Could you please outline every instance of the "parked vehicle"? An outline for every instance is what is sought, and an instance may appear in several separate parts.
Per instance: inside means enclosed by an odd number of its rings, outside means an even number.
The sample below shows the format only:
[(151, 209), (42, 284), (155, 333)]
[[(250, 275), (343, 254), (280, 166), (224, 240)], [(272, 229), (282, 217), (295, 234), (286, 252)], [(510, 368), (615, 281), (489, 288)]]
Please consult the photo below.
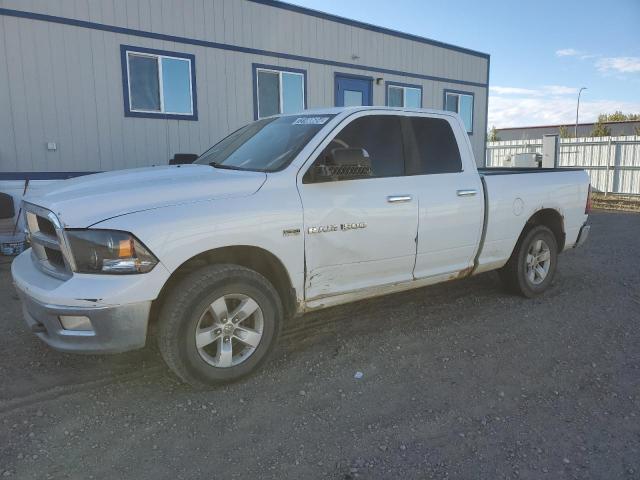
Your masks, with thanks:
[(197, 385), (233, 380), (248, 374), (264, 362), (277, 339), (284, 319), (317, 309), (497, 270), (507, 289), (529, 298), (543, 293), (553, 281), (559, 253), (581, 245), (588, 236), (589, 179), (585, 171), (556, 169), (477, 169), (467, 133), (459, 117), (451, 112), (367, 107), (310, 111), (258, 120), (232, 133), (189, 165), (164, 166), (103, 173), (65, 181), (24, 199), (31, 248), (13, 260), (12, 275), (24, 305), (25, 321), (39, 338), (58, 350), (70, 352), (118, 352), (144, 347), (152, 322), (163, 359), (182, 380)]

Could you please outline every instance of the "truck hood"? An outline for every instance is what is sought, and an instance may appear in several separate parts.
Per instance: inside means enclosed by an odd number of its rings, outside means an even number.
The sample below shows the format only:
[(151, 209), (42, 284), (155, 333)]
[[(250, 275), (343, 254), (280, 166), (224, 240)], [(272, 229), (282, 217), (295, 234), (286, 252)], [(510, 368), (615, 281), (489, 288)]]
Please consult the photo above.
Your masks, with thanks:
[(248, 196), (257, 192), (266, 180), (266, 174), (261, 172), (238, 171), (218, 169), (205, 165), (182, 165), (178, 166), (162, 166), (124, 170), (88, 175), (58, 182), (26, 195), (24, 201), (49, 209), (54, 212), (65, 226), (80, 228), (89, 226), (104, 220), (126, 214), (173, 205), (225, 198)]

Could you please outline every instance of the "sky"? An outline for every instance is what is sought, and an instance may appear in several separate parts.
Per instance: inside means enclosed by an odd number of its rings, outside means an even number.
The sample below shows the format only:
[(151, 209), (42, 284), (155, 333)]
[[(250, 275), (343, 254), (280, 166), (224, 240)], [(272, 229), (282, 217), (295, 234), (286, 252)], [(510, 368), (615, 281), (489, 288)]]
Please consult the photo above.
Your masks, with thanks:
[(514, 0), (393, 0), (286, 0), (294, 4), (491, 54), (489, 105), (489, 126), (504, 127), (575, 123), (577, 92), (580, 87), (588, 87), (582, 94), (580, 104), (580, 122), (595, 121), (599, 113), (611, 113), (618, 110), (628, 113), (640, 113), (640, 0), (531, 0), (526, 2)]

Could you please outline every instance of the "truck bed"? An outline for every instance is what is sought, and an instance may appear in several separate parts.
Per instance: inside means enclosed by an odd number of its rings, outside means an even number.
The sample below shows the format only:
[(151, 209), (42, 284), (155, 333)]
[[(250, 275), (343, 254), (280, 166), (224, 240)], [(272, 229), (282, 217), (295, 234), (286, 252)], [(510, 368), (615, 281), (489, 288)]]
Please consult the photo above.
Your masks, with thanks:
[(477, 272), (499, 268), (507, 261), (528, 219), (538, 211), (545, 209), (555, 210), (561, 215), (566, 238), (564, 248), (570, 248), (575, 244), (579, 231), (586, 219), (585, 209), (589, 185), (589, 177), (583, 169), (566, 168), (482, 168), (478, 169), (483, 184), (485, 199), (485, 231), (477, 259)]

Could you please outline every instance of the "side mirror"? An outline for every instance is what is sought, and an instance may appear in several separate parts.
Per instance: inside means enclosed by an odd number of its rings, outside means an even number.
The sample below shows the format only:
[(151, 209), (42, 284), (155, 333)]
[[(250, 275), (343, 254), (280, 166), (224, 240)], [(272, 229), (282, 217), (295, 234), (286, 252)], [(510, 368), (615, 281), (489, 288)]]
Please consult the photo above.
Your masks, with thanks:
[(169, 165), (173, 165), (192, 164), (199, 156), (195, 154), (176, 153), (173, 158), (169, 160)]
[(15, 210), (14, 201), (12, 196), (6, 193), (0, 192), (0, 219), (7, 219), (15, 217)]
[(367, 178), (372, 176), (371, 160), (368, 153), (365, 149), (357, 148), (336, 148), (331, 151), (325, 162), (317, 165), (315, 173), (315, 178), (321, 181), (338, 180), (344, 180), (362, 178)]

